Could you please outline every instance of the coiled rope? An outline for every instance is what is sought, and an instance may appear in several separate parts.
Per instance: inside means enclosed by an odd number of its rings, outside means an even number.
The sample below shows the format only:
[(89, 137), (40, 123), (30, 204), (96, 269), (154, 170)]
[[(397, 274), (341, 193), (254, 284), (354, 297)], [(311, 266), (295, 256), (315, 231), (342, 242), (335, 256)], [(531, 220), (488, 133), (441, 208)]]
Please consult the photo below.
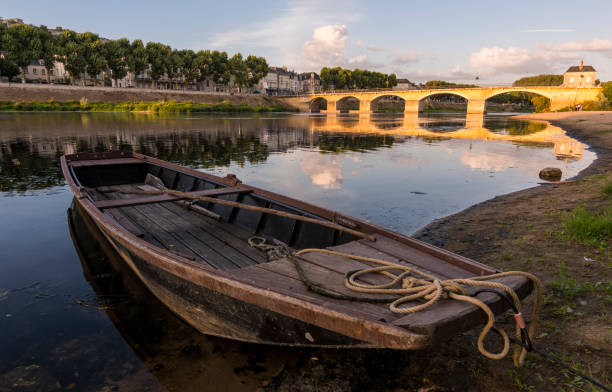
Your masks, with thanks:
[[(249, 244), (266, 252), (270, 259), (286, 257), (293, 261), (301, 279), (310, 290), (322, 295), (355, 301), (390, 303), (389, 307), (392, 312), (400, 314), (409, 314), (425, 310), (433, 306), (443, 298), (447, 298), (472, 303), (484, 311), (488, 319), (477, 340), (477, 346), (480, 353), (490, 359), (503, 359), (510, 351), (510, 338), (503, 329), (495, 325), (495, 316), (489, 306), (482, 301), (468, 294), (466, 290), (467, 286), (483, 288), (485, 290), (501, 290), (509, 300), (515, 312), (516, 336), (518, 341), (528, 342), (527, 347), (531, 346), (537, 322), (538, 314), (542, 305), (542, 284), (536, 276), (522, 271), (512, 271), (468, 278), (441, 280), (434, 276), (406, 265), (375, 258), (366, 257), (324, 249), (310, 248), (293, 253), (284, 245), (267, 244), (264, 237), (250, 237)], [(312, 283), (305, 275), (298, 257), (308, 253), (321, 253), (378, 265), (350, 272), (345, 275), (344, 286), (353, 291), (361, 293), (400, 295), (398, 299), (366, 298), (349, 296), (331, 291)], [(530, 326), (527, 328), (521, 312), (522, 304), (517, 294), (507, 285), (492, 280), (509, 276), (523, 276), (532, 281), (535, 289), (535, 296)], [(484, 347), (484, 340), (492, 329), (502, 337), (504, 347), (498, 352), (491, 352)], [(379, 274), (389, 279), (387, 283), (378, 285), (359, 282), (358, 278), (368, 274)], [(515, 366), (522, 365), (528, 349), (516, 344), (513, 357)], [(406, 305), (407, 302), (426, 301), (415, 305)]]

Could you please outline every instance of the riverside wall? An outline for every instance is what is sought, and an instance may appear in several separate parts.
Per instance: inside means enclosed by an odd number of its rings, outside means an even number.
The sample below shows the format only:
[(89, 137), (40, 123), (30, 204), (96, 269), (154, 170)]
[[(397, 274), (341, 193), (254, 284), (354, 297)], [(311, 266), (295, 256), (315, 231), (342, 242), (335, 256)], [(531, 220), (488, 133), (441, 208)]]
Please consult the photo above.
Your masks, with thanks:
[(57, 85), (39, 85), (11, 83), (0, 83), (0, 100), (9, 101), (38, 101), (42, 102), (50, 100), (61, 101), (78, 100), (85, 98), (90, 102), (128, 102), (151, 101), (188, 101), (211, 104), (226, 102), (233, 104), (239, 104), (246, 103), (250, 105), (276, 105), (291, 108), (291, 106), (273, 97), (256, 94), (236, 94), (189, 91), (102, 87), (88, 87)]

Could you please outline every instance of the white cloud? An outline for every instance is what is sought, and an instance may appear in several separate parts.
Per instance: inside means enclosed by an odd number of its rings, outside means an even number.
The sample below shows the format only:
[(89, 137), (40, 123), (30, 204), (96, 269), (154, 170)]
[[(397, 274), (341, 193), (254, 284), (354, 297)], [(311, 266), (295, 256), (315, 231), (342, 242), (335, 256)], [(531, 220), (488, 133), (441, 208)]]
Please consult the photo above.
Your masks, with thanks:
[(519, 73), (526, 72), (541, 72), (548, 68), (542, 57), (535, 53), (526, 49), (515, 47), (503, 48), (495, 46), (490, 48), (483, 48), (478, 52), (472, 54), (470, 58), (470, 64), (475, 68), (492, 68), (498, 71)]
[(460, 66), (455, 66), (451, 72), (445, 72), (437, 73), (433, 72), (413, 71), (401, 73), (411, 81), (419, 82), (423, 82), (431, 80), (461, 81), (473, 81), (477, 75), (476, 73), (472, 73), (468, 72), (462, 70)]
[(377, 51), (382, 51), (382, 49), (374, 45), (368, 45), (367, 48), (367, 50), (372, 51), (379, 52)]
[(248, 48), (256, 50), (258, 55), (263, 55), (273, 64), (295, 66), (299, 60), (296, 50), (316, 25), (329, 23), (356, 21), (361, 20), (361, 15), (355, 11), (347, 11), (344, 4), (322, 0), (294, 0), (283, 6), (278, 6), (268, 19), (246, 24), (233, 30), (212, 35), (205, 47), (216, 48), (226, 50), (234, 49), (244, 51)]
[(415, 52), (406, 52), (401, 54), (397, 55), (393, 61), (393, 64), (398, 65), (405, 65), (419, 62), (423, 56), (419, 53)]
[(306, 41), (302, 46), (302, 65), (307, 68), (319, 68), (323, 66), (337, 66), (355, 68), (377, 68), (381, 65), (371, 61), (367, 55), (360, 55), (350, 58), (346, 58), (346, 50), (349, 33), (346, 25), (324, 25), (316, 28), (313, 33), (312, 40)]
[(302, 58), (305, 63), (311, 66), (336, 65), (344, 62), (346, 43), (348, 36), (348, 32), (345, 25), (329, 25), (316, 28), (313, 33), (312, 40), (305, 42), (302, 46)]
[(366, 43), (362, 40), (358, 40), (355, 42), (357, 46), (364, 46), (365, 44)]
[(612, 40), (594, 38), (587, 40), (571, 41), (559, 44), (540, 44), (538, 47), (546, 51), (555, 52), (598, 52), (607, 55), (608, 57), (612, 57)]

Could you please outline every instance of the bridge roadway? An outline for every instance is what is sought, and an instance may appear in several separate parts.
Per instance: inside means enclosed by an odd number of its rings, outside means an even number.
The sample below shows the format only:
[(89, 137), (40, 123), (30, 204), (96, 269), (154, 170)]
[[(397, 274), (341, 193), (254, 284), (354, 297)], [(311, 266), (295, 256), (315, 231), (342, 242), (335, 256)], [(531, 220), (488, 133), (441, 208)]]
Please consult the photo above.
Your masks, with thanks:
[(583, 104), (588, 101), (596, 101), (600, 99), (602, 89), (598, 87), (592, 88), (574, 88), (536, 86), (532, 87), (497, 87), (409, 90), (363, 91), (353, 91), (324, 93), (279, 97), (289, 104), (305, 112), (337, 113), (350, 110), (343, 109), (351, 97), (359, 101), (359, 110), (351, 110), (349, 112), (368, 113), (377, 110), (379, 100), (384, 97), (401, 97), (405, 102), (405, 113), (417, 113), (423, 111), (426, 98), (441, 94), (450, 94), (460, 96), (467, 100), (467, 113), (472, 114), (482, 114), (486, 112), (486, 101), (495, 96), (506, 93), (515, 92), (521, 92), (534, 93), (550, 99), (550, 110), (555, 111), (572, 105)]

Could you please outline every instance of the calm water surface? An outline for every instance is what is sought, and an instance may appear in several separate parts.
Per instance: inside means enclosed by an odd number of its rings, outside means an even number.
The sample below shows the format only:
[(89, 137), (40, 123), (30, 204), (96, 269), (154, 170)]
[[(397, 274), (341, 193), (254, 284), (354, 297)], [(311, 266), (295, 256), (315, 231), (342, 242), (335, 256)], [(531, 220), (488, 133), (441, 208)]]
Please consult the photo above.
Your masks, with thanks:
[(129, 149), (220, 175), (232, 172), (245, 182), (365, 219), (408, 235), (432, 220), (453, 213), (494, 196), (537, 185), (539, 170), (546, 166), (560, 167), (568, 179), (593, 162), (595, 154), (556, 127), (495, 116), (475, 118), (462, 116), (410, 117), (336, 117), (293, 115), (258, 117), (199, 117), (120, 114), (0, 114), (0, 384), (0, 391), (23, 387), (27, 390), (230, 390), (253, 389), (278, 372), (284, 363), (295, 359), (297, 350), (270, 348), (204, 336), (194, 331), (159, 304), (79, 215), (67, 212), (72, 200), (59, 168), (59, 157), (65, 153)]

